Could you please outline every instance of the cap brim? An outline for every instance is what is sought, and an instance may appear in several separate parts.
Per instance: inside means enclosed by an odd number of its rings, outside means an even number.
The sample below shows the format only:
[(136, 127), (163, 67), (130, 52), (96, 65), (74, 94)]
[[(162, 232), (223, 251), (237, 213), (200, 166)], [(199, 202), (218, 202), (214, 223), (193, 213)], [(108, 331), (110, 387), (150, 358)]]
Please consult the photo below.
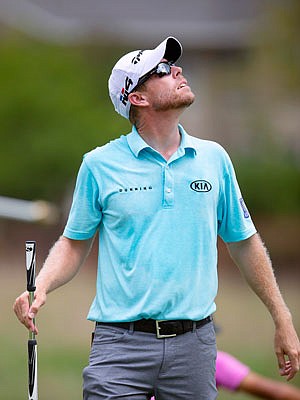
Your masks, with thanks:
[(182, 47), (180, 43), (176, 38), (172, 37), (168, 37), (155, 48), (151, 50), (145, 50), (143, 53), (145, 59), (143, 67), (140, 72), (139, 78), (147, 73), (151, 70), (163, 59), (165, 59), (170, 62), (175, 63), (179, 59), (182, 54)]
[(180, 43), (176, 38), (172, 37), (168, 37), (165, 41), (166, 41), (165, 51), (164, 58), (165, 58), (170, 62), (174, 62), (174, 63), (179, 59), (182, 54), (182, 47)]

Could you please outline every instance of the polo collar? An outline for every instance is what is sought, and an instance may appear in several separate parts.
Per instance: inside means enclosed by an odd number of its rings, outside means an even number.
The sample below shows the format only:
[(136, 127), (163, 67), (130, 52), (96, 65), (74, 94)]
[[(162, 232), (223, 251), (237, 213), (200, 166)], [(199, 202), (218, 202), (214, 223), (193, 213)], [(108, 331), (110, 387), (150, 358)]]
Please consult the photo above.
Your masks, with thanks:
[(136, 157), (138, 157), (140, 152), (144, 149), (149, 148), (151, 148), (142, 138), (139, 134), (135, 126), (134, 127), (133, 125), (132, 130), (127, 136), (127, 141), (130, 148)]
[[(151, 149), (151, 146), (148, 145), (139, 134), (135, 126), (133, 126), (131, 131), (127, 136), (127, 141), (130, 148), (137, 159), (140, 153), (143, 149)], [(179, 153), (185, 153), (186, 148), (187, 149), (192, 149), (195, 155), (197, 153), (196, 148), (194, 144), (191, 136), (187, 134), (183, 127), (179, 124), (178, 126), (180, 134), (181, 134), (181, 142), (179, 147), (178, 150)]]
[(179, 124), (178, 126), (180, 134), (181, 134), (181, 142), (179, 147), (179, 151), (180, 149), (183, 150), (190, 149), (194, 152), (195, 156), (197, 154), (197, 150), (194, 142), (193, 137), (188, 134), (187, 133), (182, 126), (182, 125)]

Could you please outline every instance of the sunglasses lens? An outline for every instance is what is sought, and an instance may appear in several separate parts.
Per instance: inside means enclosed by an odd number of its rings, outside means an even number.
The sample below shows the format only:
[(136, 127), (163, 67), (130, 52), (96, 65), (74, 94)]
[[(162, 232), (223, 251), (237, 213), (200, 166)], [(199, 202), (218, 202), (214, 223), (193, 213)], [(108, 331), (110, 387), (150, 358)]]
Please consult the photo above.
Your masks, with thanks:
[(159, 63), (157, 66), (156, 71), (155, 73), (160, 77), (167, 75), (171, 73), (171, 66), (169, 64), (165, 63)]
[(132, 88), (132, 92), (134, 90), (145, 82), (154, 74), (158, 75), (160, 77), (171, 74), (171, 66), (174, 65), (173, 63), (161, 62), (152, 70), (140, 78), (137, 84), (133, 90)]

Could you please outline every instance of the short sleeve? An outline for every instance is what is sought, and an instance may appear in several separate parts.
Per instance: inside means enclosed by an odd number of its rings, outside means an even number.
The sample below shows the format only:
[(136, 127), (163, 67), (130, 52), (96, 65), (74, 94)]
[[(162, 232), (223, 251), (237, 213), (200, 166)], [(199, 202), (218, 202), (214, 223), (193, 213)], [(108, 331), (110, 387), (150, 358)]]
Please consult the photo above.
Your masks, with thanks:
[(255, 233), (256, 233), (256, 229), (253, 223), (249, 212), (243, 199), (237, 180), (233, 165), (229, 157), (226, 152), (224, 152), (223, 179), (221, 183), (219, 200), (218, 205), (218, 233), (225, 242), (234, 242), (247, 239)]
[(68, 219), (63, 235), (71, 239), (78, 240), (85, 240), (93, 237), (97, 230), (102, 218), (100, 195), (99, 186), (97, 181), (84, 160), (83, 160), (77, 176), (76, 184), (73, 196), (73, 200)]

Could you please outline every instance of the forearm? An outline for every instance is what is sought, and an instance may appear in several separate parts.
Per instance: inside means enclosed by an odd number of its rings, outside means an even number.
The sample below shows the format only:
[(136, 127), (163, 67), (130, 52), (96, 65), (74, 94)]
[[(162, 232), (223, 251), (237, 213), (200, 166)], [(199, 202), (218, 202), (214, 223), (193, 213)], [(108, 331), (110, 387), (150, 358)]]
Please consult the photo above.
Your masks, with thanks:
[(258, 234), (255, 234), (250, 238), (241, 242), (233, 243), (228, 244), (229, 253), (249, 285), (267, 307), (273, 319), (276, 326), (280, 325), (291, 319), (290, 313), (283, 299), (276, 281), (270, 259), (266, 250)]
[(43, 292), (46, 294), (70, 281), (76, 274), (85, 260), (90, 250), (92, 244), (92, 240), (79, 241), (71, 240), (65, 237), (61, 236), (52, 248), (41, 270), (36, 279), (36, 292)]
[(282, 297), (274, 275), (270, 259), (258, 233), (250, 238), (241, 242), (228, 244), (228, 248), (231, 256), (240, 269), (247, 282), (267, 307), (271, 314), (276, 328), (275, 333), (274, 345), (281, 376), (286, 376), (288, 380), (292, 379), (299, 369), (300, 357), (300, 345), (298, 337), (293, 324), (291, 315)]

